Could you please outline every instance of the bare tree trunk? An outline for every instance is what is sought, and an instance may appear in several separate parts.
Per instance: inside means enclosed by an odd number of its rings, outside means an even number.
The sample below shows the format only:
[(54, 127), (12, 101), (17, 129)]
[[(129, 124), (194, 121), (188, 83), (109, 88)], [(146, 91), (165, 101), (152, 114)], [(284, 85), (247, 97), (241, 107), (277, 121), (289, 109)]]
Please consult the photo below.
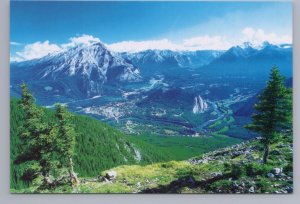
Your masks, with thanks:
[(265, 146), (263, 158), (263, 164), (266, 164), (268, 159), (269, 153), (269, 144), (266, 144)]
[(76, 173), (74, 171), (73, 166), (73, 162), (71, 157), (69, 157), (69, 171), (70, 181), (72, 185), (73, 186), (77, 186), (80, 182), (78, 178)]

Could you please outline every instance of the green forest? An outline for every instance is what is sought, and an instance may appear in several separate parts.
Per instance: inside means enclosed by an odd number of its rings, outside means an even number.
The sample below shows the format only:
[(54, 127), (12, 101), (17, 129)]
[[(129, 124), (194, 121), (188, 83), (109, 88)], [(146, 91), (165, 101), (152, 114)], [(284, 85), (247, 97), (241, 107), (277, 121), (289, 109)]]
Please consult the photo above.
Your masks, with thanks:
[[(128, 137), (117, 130), (95, 119), (85, 116), (77, 115), (72, 118), (76, 133), (76, 141), (74, 161), (76, 171), (80, 177), (93, 177), (103, 170), (124, 164), (132, 164), (139, 163), (144, 164), (153, 162), (170, 160), (168, 154), (158, 148), (132, 137)], [(18, 106), (18, 99), (11, 99), (11, 144), (11, 188), (20, 189), (29, 186), (21, 177), (23, 169), (22, 169), (21, 165), (15, 165), (14, 162), (17, 156), (22, 150), (19, 137), (23, 121), (24, 113)], [(43, 109), (45, 113), (44, 116), (46, 121), (54, 121), (55, 119), (53, 110)], [(134, 155), (134, 147), (140, 149), (142, 156), (141, 162), (135, 160)], [(124, 160), (125, 157), (127, 161)]]

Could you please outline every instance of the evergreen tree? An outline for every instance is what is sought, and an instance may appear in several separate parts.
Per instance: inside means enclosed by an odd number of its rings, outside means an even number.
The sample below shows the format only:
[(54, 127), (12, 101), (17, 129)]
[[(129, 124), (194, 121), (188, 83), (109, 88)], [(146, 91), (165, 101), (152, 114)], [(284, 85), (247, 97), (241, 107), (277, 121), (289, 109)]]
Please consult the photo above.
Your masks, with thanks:
[(27, 85), (23, 83), (21, 86), (22, 92), (22, 97), (20, 101), (19, 106), (23, 109), (24, 113), (24, 122), (21, 128), (20, 138), (21, 142), (22, 149), (22, 153), (19, 154), (15, 162), (17, 164), (24, 164), (25, 167), (23, 177), (25, 180), (30, 181), (42, 175), (43, 181), (43, 185), (47, 185), (51, 183), (50, 171), (55, 162), (53, 161), (52, 154), (54, 138), (49, 135), (51, 128), (49, 125), (42, 120), (43, 114), (43, 110), (39, 108), (35, 105), (35, 99), (29, 91)]
[(63, 166), (66, 166), (68, 170), (69, 176), (69, 180), (72, 186), (79, 184), (79, 181), (73, 167), (73, 161), (72, 159), (74, 155), (76, 134), (74, 129), (71, 123), (71, 119), (72, 115), (68, 112), (67, 107), (59, 104), (56, 104), (56, 113), (55, 115), (58, 120), (57, 131), (57, 145), (59, 156)]
[(264, 147), (263, 164), (267, 163), (268, 158), (269, 154), (269, 146), (277, 140), (277, 136), (282, 130), (291, 128), (292, 124), (292, 90), (284, 86), (284, 77), (280, 75), (278, 68), (274, 66), (271, 70), (271, 73), (266, 87), (263, 91), (258, 97), (259, 101), (255, 106), (256, 112), (252, 117), (252, 124), (247, 125), (246, 128), (256, 132), (260, 133), (262, 137), (261, 141)]

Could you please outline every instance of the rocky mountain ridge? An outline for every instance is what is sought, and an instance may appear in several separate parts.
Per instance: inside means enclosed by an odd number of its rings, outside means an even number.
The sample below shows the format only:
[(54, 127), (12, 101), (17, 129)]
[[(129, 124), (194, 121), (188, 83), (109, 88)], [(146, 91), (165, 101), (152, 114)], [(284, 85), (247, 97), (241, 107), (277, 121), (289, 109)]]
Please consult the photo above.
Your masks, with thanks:
[(68, 95), (77, 95), (85, 97), (91, 97), (102, 94), (103, 84), (114, 84), (141, 81), (140, 70), (119, 55), (109, 51), (101, 42), (87, 46), (76, 46), (66, 51), (52, 54), (39, 59), (17, 63), (13, 63), (11, 66), (13, 84), (20, 83), (24, 80), (28, 81), (28, 83), (38, 83), (38, 85), (46, 83), (47, 86), (57, 90), (57, 94)]

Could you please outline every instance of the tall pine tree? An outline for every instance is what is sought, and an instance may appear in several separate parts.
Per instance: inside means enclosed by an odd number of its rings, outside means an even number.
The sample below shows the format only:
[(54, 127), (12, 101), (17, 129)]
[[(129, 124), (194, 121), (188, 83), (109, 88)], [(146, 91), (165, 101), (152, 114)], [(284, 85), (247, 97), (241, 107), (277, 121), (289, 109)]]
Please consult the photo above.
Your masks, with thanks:
[(24, 170), (23, 178), (28, 181), (31, 181), (37, 177), (42, 176), (43, 181), (42, 186), (48, 186), (52, 182), (50, 172), (54, 163), (52, 155), (54, 140), (54, 138), (50, 136), (51, 127), (46, 123), (42, 119), (44, 113), (42, 109), (38, 108), (35, 104), (35, 99), (29, 91), (27, 85), (23, 83), (21, 86), (22, 92), (22, 96), (19, 105), (23, 110), (25, 114), (23, 127), (22, 125), (21, 129), (20, 140), (21, 140), (22, 152), (17, 158), (15, 162), (17, 164), (24, 164), (25, 167)]
[(79, 184), (79, 179), (78, 181), (77, 175), (74, 171), (72, 157), (73, 159), (75, 149), (76, 135), (75, 131), (71, 123), (71, 119), (72, 115), (68, 112), (67, 107), (60, 104), (56, 104), (56, 113), (55, 115), (58, 120), (58, 123), (56, 127), (57, 129), (57, 144), (58, 152), (60, 156), (60, 160), (63, 166), (65, 166), (68, 170), (69, 176), (69, 180), (72, 186)]
[(264, 147), (263, 163), (266, 164), (268, 159), (270, 145), (276, 141), (277, 137), (282, 130), (292, 127), (292, 90), (284, 86), (284, 77), (280, 75), (279, 69), (275, 66), (271, 69), (271, 73), (266, 87), (263, 91), (258, 97), (259, 101), (255, 106), (256, 112), (252, 117), (252, 124), (247, 125), (246, 128), (259, 133), (262, 137), (261, 141)]

